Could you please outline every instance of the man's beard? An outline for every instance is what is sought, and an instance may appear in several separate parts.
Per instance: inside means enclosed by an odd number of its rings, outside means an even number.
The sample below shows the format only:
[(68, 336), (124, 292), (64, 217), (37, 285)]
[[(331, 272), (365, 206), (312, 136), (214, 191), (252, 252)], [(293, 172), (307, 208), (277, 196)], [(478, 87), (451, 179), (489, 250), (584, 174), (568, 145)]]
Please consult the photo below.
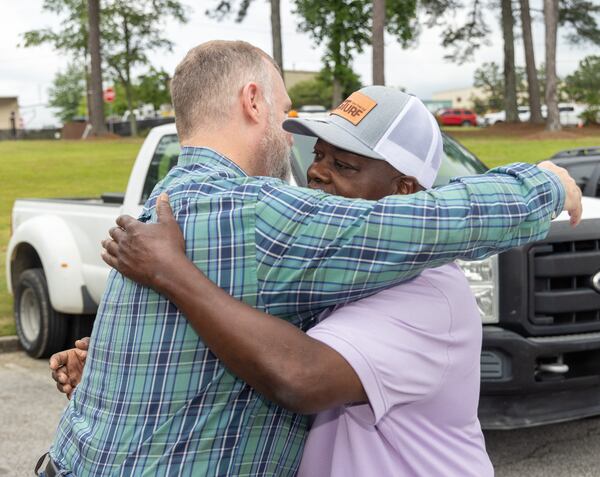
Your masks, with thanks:
[(282, 126), (276, 122), (271, 112), (269, 119), (269, 124), (265, 135), (261, 140), (260, 147), (261, 157), (258, 159), (264, 163), (265, 176), (274, 177), (285, 181), (289, 181), (291, 174), (291, 164), (290, 159), (291, 147), (289, 144), (285, 133), (283, 133)]

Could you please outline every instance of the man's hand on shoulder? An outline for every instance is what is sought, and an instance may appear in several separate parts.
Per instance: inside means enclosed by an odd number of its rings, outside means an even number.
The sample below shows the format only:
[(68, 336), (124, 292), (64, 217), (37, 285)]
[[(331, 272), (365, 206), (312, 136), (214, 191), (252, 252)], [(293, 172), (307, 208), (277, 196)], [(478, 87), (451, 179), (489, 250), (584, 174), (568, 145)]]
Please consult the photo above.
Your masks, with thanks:
[(68, 399), (70, 399), (74, 390), (81, 380), (82, 375), (86, 360), (89, 346), (89, 337), (85, 337), (75, 342), (75, 347), (52, 355), (49, 361), (49, 365), (52, 372), (52, 377), (56, 383), (57, 389), (61, 392), (66, 394)]
[(547, 170), (555, 174), (560, 180), (565, 191), (565, 201), (563, 210), (565, 210), (569, 213), (571, 226), (577, 226), (581, 220), (582, 214), (582, 194), (581, 190), (576, 183), (567, 170), (554, 164), (550, 161), (544, 161), (538, 164), (539, 168)]
[(102, 257), (106, 263), (128, 278), (142, 285), (150, 287), (162, 293), (172, 276), (177, 275), (188, 262), (185, 252), (185, 241), (181, 230), (172, 212), (167, 194), (162, 194), (158, 197), (156, 206), (157, 218), (157, 223), (151, 224), (142, 223), (130, 216), (124, 215), (117, 218), (117, 227), (111, 228), (109, 232), (110, 238), (102, 241), (103, 250)]

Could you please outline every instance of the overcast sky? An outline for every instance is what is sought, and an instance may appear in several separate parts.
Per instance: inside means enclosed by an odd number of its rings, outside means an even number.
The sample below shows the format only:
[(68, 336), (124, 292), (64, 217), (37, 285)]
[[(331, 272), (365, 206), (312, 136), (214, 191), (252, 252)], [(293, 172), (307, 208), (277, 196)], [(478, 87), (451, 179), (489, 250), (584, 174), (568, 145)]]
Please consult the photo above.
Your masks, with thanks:
[[(64, 68), (70, 59), (46, 46), (25, 49), (18, 46), (23, 32), (33, 29), (58, 26), (60, 21), (58, 17), (41, 11), (42, 0), (2, 0), (2, 13), (0, 17), (0, 96), (18, 96), (25, 127), (38, 127), (57, 123), (50, 109), (43, 106), (48, 100), (47, 91), (56, 72)], [(424, 30), (415, 48), (404, 50), (390, 37), (386, 37), (386, 81), (388, 85), (402, 87), (424, 99), (429, 99), (435, 91), (472, 86), (473, 71), (485, 61), (494, 61), (502, 65), (503, 57), (498, 13), (490, 12), (490, 24), (494, 30), (490, 37), (491, 45), (478, 51), (473, 62), (462, 65), (454, 64), (443, 59), (445, 52), (440, 46), (440, 28)], [(205, 1), (183, 0), (189, 7), (189, 22), (183, 26), (171, 23), (165, 26), (165, 36), (175, 43), (173, 52), (159, 52), (151, 56), (154, 65), (172, 73), (177, 64), (191, 47), (209, 39), (244, 39), (271, 53), (269, 5), (266, 0), (256, 0), (250, 8), (248, 16), (241, 25), (230, 19), (219, 23), (204, 16), (205, 9), (217, 1)], [(292, 12), (292, 1), (282, 0), (282, 20), (284, 64), (286, 69), (320, 70), (322, 49), (313, 45), (308, 35), (296, 32), (297, 19)], [(559, 75), (566, 75), (573, 71), (584, 56), (599, 53), (591, 47), (572, 47), (563, 40), (559, 31), (557, 66)], [(354, 59), (353, 67), (366, 85), (371, 81), (371, 51), (369, 49)], [(533, 25), (534, 30), (536, 59), (538, 63), (543, 62), (544, 50), (543, 25), (538, 22)], [(516, 42), (517, 64), (524, 64), (521, 42)], [(541, 5), (541, 0), (531, 0), (533, 9)]]

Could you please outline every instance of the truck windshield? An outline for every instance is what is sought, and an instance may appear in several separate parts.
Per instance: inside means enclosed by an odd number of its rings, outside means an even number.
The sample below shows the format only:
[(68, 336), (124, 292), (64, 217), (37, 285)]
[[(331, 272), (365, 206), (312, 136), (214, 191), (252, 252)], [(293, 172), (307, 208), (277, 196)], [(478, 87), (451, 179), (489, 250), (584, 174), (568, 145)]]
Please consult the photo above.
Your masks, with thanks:
[(444, 157), (434, 185), (434, 187), (448, 184), (453, 177), (467, 176), (485, 173), (488, 169), (476, 156), (455, 140), (447, 135), (443, 133), (444, 149)]
[(169, 134), (161, 138), (153, 155), (144, 184), (141, 200), (142, 205), (148, 199), (156, 184), (165, 177), (169, 170), (177, 164), (180, 148), (177, 135), (173, 134)]

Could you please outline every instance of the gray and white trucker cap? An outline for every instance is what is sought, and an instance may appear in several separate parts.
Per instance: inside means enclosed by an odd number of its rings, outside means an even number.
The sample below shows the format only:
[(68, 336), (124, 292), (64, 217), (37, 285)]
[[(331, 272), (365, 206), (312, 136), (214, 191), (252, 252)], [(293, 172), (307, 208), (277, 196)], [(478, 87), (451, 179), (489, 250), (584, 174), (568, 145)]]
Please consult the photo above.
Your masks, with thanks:
[(386, 161), (403, 174), (414, 176), (423, 187), (428, 188), (432, 187), (441, 163), (443, 152), (443, 144), (440, 129), (433, 116), (418, 98), (395, 89), (382, 86), (368, 86), (352, 94), (324, 119), (295, 118), (284, 120), (283, 127), (287, 132), (316, 137), (341, 149), (367, 157)]

